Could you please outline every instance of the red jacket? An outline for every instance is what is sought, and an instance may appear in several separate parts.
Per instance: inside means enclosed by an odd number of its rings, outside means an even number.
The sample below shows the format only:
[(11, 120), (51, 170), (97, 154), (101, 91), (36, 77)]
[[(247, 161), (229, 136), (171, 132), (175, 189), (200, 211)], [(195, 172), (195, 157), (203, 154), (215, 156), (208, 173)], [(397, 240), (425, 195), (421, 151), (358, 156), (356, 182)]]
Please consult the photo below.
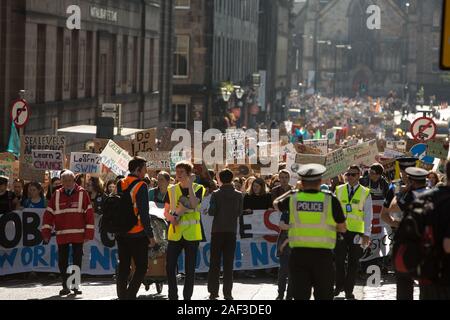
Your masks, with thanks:
[(93, 240), (95, 231), (94, 218), (94, 213), (88, 193), (81, 187), (76, 185), (70, 197), (65, 193), (63, 188), (56, 191), (51, 198), (47, 208), (44, 214), (41, 232), (43, 239), (50, 239), (53, 228), (55, 228), (57, 244), (59, 245), (71, 243), (82, 243), (86, 240)]

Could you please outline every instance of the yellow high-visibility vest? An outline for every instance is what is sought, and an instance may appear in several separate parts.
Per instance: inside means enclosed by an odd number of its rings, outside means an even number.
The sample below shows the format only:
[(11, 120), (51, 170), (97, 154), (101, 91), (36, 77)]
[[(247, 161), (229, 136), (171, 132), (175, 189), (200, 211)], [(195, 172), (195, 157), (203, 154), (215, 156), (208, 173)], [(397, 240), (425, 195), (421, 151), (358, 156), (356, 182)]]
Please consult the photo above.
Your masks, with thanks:
[[(183, 238), (188, 241), (202, 241), (201, 223), (200, 202), (196, 209), (191, 211), (187, 212), (180, 217), (179, 224), (176, 226), (171, 225), (169, 229), (168, 236), (168, 241), (179, 241)], [(168, 191), (169, 198), (171, 210), (174, 211), (178, 205), (179, 200), (182, 196), (182, 192), (180, 184), (169, 186)], [(198, 190), (202, 190), (202, 199), (206, 192), (205, 188), (202, 185), (194, 184), (194, 192), (197, 194)]]
[(290, 227), (288, 232), (289, 240), (289, 244), (291, 248), (307, 248), (330, 249), (334, 249), (336, 244), (336, 223), (333, 217), (332, 210), (332, 196), (323, 192), (311, 193), (300, 192), (290, 196)]
[[(366, 201), (370, 195), (370, 189), (364, 187), (360, 184), (351, 201), (349, 199), (348, 188), (348, 184), (344, 184), (336, 188), (336, 195), (341, 204), (343, 212), (346, 216), (347, 230), (353, 232), (360, 233), (364, 233), (365, 229), (364, 214), (364, 205)], [(351, 212), (349, 212), (349, 205), (351, 208)]]

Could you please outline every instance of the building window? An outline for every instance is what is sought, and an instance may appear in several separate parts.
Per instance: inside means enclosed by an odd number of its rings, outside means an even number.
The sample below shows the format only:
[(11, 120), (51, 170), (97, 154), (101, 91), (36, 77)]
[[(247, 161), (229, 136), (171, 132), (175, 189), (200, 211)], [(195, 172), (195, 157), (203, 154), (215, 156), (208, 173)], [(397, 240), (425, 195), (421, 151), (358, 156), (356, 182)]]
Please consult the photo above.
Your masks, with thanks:
[(155, 39), (151, 38), (153, 39), (150, 39), (150, 47), (149, 60), (150, 58), (149, 65), (149, 92), (153, 92), (155, 87), (154, 86), (154, 80), (155, 60)]
[(189, 59), (189, 36), (181, 35), (177, 35), (176, 40), (174, 58), (174, 77), (188, 77)]
[(122, 77), (122, 85), (123, 90), (122, 94), (126, 92), (127, 79), (128, 73), (128, 36), (124, 34), (123, 38), (122, 49), (122, 71), (121, 69)]
[(73, 30), (72, 33), (72, 46), (71, 55), (72, 53), (71, 59), (71, 73), (70, 96), (72, 100), (77, 99), (78, 95), (78, 78), (79, 56), (79, 30)]
[(138, 37), (134, 37), (133, 42), (133, 48), (134, 52), (133, 57), (133, 93), (135, 93), (137, 92), (138, 72)]
[(176, 0), (175, 3), (175, 9), (190, 9), (190, 0)]
[(57, 43), (56, 62), (55, 93), (55, 101), (61, 101), (62, 99), (63, 81), (63, 73), (64, 67), (63, 69), (64, 49), (64, 28), (62, 27), (58, 27), (57, 32)]
[(91, 31), (87, 31), (87, 35), (86, 56), (86, 97), (92, 97), (92, 88), (93, 56), (93, 32)]
[(39, 24), (37, 31), (38, 32), (37, 37), (37, 55), (36, 66), (37, 70), (36, 77), (36, 103), (45, 103), (45, 87), (46, 77), (45, 73), (46, 67), (46, 25)]
[(186, 129), (187, 128), (188, 118), (188, 105), (186, 104), (175, 104), (173, 105), (172, 120), (172, 127), (175, 128), (182, 128)]

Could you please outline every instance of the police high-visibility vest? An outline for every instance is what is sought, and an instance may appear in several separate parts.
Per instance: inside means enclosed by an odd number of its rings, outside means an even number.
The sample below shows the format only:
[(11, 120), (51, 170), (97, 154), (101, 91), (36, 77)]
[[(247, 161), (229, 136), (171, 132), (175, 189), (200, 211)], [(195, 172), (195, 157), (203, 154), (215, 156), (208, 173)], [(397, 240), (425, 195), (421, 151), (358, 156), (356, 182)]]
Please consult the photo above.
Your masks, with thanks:
[(349, 200), (348, 185), (346, 184), (336, 187), (336, 195), (340, 202), (344, 213), (346, 216), (347, 230), (352, 232), (361, 233), (365, 233), (364, 210), (364, 205), (367, 199), (370, 195), (370, 189), (364, 187), (360, 185), (356, 191), (351, 201)]
[[(182, 215), (177, 226), (171, 225), (169, 229), (168, 236), (168, 241), (179, 241), (183, 238), (188, 241), (202, 241), (201, 222), (201, 217), (200, 208), (201, 204), (200, 202), (195, 210), (189, 211)], [(169, 198), (171, 211), (174, 212), (178, 204), (179, 200), (182, 196), (182, 192), (180, 184), (169, 186), (168, 191)], [(193, 184), (195, 194), (200, 190), (202, 190), (202, 197), (204, 197), (206, 191), (203, 185)]]
[(307, 193), (302, 192), (291, 195), (290, 200), (290, 225), (288, 233), (289, 239), (289, 244), (291, 248), (307, 248), (330, 249), (334, 249), (336, 244), (336, 223), (333, 217), (332, 210), (332, 196), (323, 192), (313, 193)]
[[(140, 217), (138, 213), (138, 208), (136, 199), (138, 191), (145, 182), (141, 181), (136, 184), (132, 189), (127, 191), (130, 192), (132, 200), (134, 212), (138, 219), (138, 220), (137, 224), (127, 233), (129, 234), (136, 234), (141, 232), (144, 231), (144, 228), (141, 221)], [(120, 181), (122, 191), (127, 190), (138, 178), (132, 176), (128, 176), (128, 177)]]

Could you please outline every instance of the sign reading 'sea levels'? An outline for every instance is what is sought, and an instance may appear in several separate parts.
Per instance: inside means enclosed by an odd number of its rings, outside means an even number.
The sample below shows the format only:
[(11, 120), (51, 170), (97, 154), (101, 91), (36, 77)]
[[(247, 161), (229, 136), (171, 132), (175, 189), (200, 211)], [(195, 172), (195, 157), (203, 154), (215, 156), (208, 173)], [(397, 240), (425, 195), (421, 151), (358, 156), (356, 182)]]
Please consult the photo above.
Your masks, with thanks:
[(118, 12), (113, 10), (98, 7), (94, 6), (90, 6), (90, 14), (92, 18), (114, 22), (118, 22)]

